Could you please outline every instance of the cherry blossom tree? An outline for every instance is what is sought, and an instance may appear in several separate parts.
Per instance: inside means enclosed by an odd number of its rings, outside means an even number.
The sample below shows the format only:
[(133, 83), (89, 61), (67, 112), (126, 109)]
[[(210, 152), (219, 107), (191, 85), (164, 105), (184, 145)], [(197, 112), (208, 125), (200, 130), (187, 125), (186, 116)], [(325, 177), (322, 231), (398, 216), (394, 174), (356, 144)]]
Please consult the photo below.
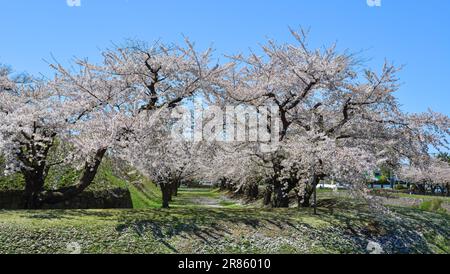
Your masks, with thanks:
[[(288, 207), (294, 192), (299, 206), (310, 206), (313, 193), (321, 180), (331, 179), (344, 183), (353, 190), (366, 195), (366, 176), (379, 166), (399, 169), (406, 160), (414, 168), (422, 163), (431, 163), (430, 149), (448, 149), (450, 117), (431, 111), (418, 114), (403, 113), (395, 96), (399, 85), (396, 75), (400, 68), (387, 63), (378, 72), (364, 68), (355, 55), (337, 51), (334, 45), (325, 49), (310, 50), (304, 32), (291, 31), (296, 43), (282, 44), (270, 39), (262, 48), (262, 54), (239, 55), (231, 56), (229, 64), (217, 65), (211, 61), (212, 49), (199, 53), (188, 39), (183, 46), (158, 43), (149, 46), (140, 42), (131, 42), (125, 46), (103, 51), (102, 63), (94, 64), (82, 59), (75, 60), (75, 66), (69, 69), (57, 63), (52, 65), (56, 72), (55, 79), (42, 81), (25, 77), (11, 77), (11, 70), (0, 66), (0, 152), (5, 158), (8, 172), (22, 172), (26, 182), (26, 208), (37, 208), (46, 203), (56, 203), (70, 199), (82, 192), (91, 184), (106, 153), (113, 153), (131, 163), (160, 186), (163, 194), (163, 207), (167, 207), (181, 181), (192, 178), (214, 182), (227, 182), (237, 193), (251, 188), (250, 193), (256, 193), (259, 185), (266, 186), (264, 204), (276, 207)], [(179, 105), (189, 105), (188, 100), (197, 97), (205, 99), (207, 114), (202, 116), (201, 141), (173, 137), (173, 112)], [(54, 190), (43, 189), (48, 171), (60, 164), (71, 164), (82, 170), (81, 178), (72, 186)], [(442, 182), (449, 173), (432, 164), (427, 171)], [(221, 117), (218, 112), (230, 105), (235, 113)], [(211, 137), (209, 124), (212, 120), (219, 123)], [(261, 128), (266, 129), (268, 138), (261, 138)], [(225, 140), (217, 140), (218, 135), (225, 135)], [(247, 125), (252, 120), (257, 125)]]
[(433, 112), (411, 115), (402, 113), (394, 94), (398, 87), (398, 81), (395, 75), (399, 69), (386, 63), (380, 73), (365, 69), (361, 75), (361, 67), (356, 57), (350, 54), (337, 52), (335, 46), (320, 50), (310, 50), (307, 44), (305, 32), (291, 31), (298, 44), (280, 44), (271, 40), (262, 48), (263, 56), (252, 54), (247, 57), (241, 55), (233, 56), (235, 68), (224, 81), (223, 88), (226, 92), (216, 94), (225, 95), (228, 101), (257, 106), (276, 106), (281, 122), (278, 150), (268, 153), (254, 152), (267, 172), (269, 180), (266, 203), (271, 202), (274, 207), (289, 207), (289, 194), (293, 189), (298, 193), (300, 206), (309, 206), (311, 196), (321, 179), (332, 178), (346, 183), (353, 189), (364, 189), (364, 175), (377, 166), (382, 165), (398, 165), (402, 158), (418, 158), (428, 154), (429, 146), (446, 147), (445, 138), (449, 132), (449, 117)]
[[(199, 54), (194, 49), (194, 45), (187, 41), (186, 46), (168, 46), (158, 43), (151, 47), (136, 43), (129, 46), (103, 52), (103, 64), (93, 64), (81, 59), (75, 61), (75, 68), (68, 69), (57, 63), (52, 65), (56, 72), (55, 79), (28, 83), (15, 83), (8, 76), (9, 70), (2, 68), (0, 76), (1, 115), (2, 123), (0, 133), (0, 152), (5, 155), (9, 172), (20, 172), (24, 175), (26, 183), (26, 208), (37, 208), (47, 203), (57, 203), (73, 198), (84, 190), (91, 184), (106, 153), (127, 146), (134, 133), (136, 125), (143, 121), (152, 122), (149, 118), (158, 119), (158, 113), (165, 109), (174, 108), (186, 98), (205, 88), (205, 82), (220, 72), (217, 66), (210, 66), (211, 49)], [(44, 189), (45, 178), (50, 168), (60, 163), (72, 163), (83, 169), (81, 180), (72, 186), (54, 190)], [(50, 154), (56, 143), (63, 143), (70, 148), (70, 153), (60, 153), (63, 157), (54, 163), (50, 161)]]
[(420, 194), (425, 194), (429, 191), (433, 194), (435, 194), (437, 189), (439, 189), (441, 194), (448, 196), (450, 195), (450, 165), (442, 160), (436, 159), (431, 159), (427, 161), (415, 164), (406, 165), (402, 166), (399, 172), (399, 175), (401, 179), (412, 184), (415, 191)]
[(134, 140), (123, 150), (120, 153), (125, 160), (160, 187), (162, 195), (162, 208), (169, 208), (169, 204), (172, 200), (173, 196), (177, 196), (178, 189), (182, 183), (193, 179), (198, 168), (197, 158), (198, 146), (184, 140), (175, 138), (171, 134), (170, 122), (163, 117), (171, 117), (167, 110), (163, 112), (167, 115), (161, 115), (160, 120), (150, 125), (147, 122), (134, 136)]
[(202, 144), (201, 152), (198, 158), (199, 168), (198, 174), (202, 179), (213, 183), (217, 185), (222, 189), (232, 191), (238, 194), (247, 193), (248, 198), (257, 198), (258, 192), (258, 186), (265, 177), (264, 170), (257, 163), (257, 159), (246, 145), (238, 145), (233, 143), (211, 142), (213, 143)]
[(104, 52), (104, 70), (115, 77), (119, 78), (131, 86), (128, 96), (131, 100), (129, 106), (125, 109), (137, 108), (132, 114), (135, 119), (134, 128), (131, 130), (125, 145), (118, 149), (119, 156), (133, 164), (140, 171), (160, 186), (163, 196), (163, 207), (168, 207), (172, 196), (176, 194), (181, 182), (188, 179), (192, 175), (194, 162), (190, 159), (194, 155), (190, 144), (171, 139), (171, 111), (180, 105), (184, 104), (186, 99), (190, 98), (199, 93), (205, 94), (208, 90), (208, 83), (221, 75), (223, 68), (211, 64), (211, 48), (201, 53), (195, 50), (193, 44), (186, 39), (186, 47), (174, 45), (169, 46), (159, 43), (149, 47), (141, 43), (134, 42), (126, 47)]
[(1, 64), (0, 65), (0, 90), (2, 91), (9, 90), (13, 89), (13, 88), (15, 85), (14, 81), (10, 78), (11, 70), (12, 69), (8, 67)]
[[(70, 76), (71, 81), (84, 81), (90, 89), (76, 90), (63, 78), (47, 81), (32, 80), (31, 82), (19, 83), (1, 90), (1, 95), (2, 124), (0, 132), (1, 140), (0, 150), (6, 159), (8, 172), (20, 172), (25, 180), (25, 208), (38, 208), (45, 204), (58, 203), (72, 198), (80, 193), (91, 184), (108, 146), (118, 140), (119, 129), (125, 124), (126, 115), (108, 108), (124, 88), (116, 82), (106, 80), (100, 75), (93, 76), (89, 70), (79, 74)], [(78, 182), (71, 186), (58, 189), (44, 189), (45, 180), (51, 168), (61, 164), (70, 164), (76, 165), (82, 170), (82, 174)], [(62, 152), (62, 148), (70, 148)]]

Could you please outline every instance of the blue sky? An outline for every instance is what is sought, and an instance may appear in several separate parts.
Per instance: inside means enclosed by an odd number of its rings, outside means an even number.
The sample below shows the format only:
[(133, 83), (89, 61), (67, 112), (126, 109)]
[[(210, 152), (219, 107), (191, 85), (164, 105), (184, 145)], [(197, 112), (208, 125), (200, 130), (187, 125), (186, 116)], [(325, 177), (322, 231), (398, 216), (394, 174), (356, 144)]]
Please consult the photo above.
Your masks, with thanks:
[(18, 72), (26, 71), (33, 74), (42, 73), (49, 76), (50, 71), (43, 59), (50, 60), (52, 55), (63, 64), (75, 56), (87, 57), (94, 61), (98, 60), (100, 50), (129, 38), (150, 41), (160, 39), (166, 42), (179, 42), (184, 34), (196, 42), (200, 49), (212, 44), (220, 54), (248, 51), (249, 47), (255, 48), (268, 37), (281, 41), (291, 41), (287, 27), (311, 27), (310, 44), (314, 47), (338, 42), (339, 48), (360, 52), (360, 56), (367, 59), (367, 67), (379, 68), (386, 59), (406, 67), (399, 75), (403, 84), (398, 96), (406, 111), (411, 112), (426, 111), (428, 107), (449, 115), (450, 89), (448, 82), (450, 75), (450, 0), (381, 0), (381, 7), (369, 7), (365, 0), (192, 0), (109, 0), (81, 0), (81, 7), (69, 7), (65, 0), (0, 0), (0, 62), (10, 65)]

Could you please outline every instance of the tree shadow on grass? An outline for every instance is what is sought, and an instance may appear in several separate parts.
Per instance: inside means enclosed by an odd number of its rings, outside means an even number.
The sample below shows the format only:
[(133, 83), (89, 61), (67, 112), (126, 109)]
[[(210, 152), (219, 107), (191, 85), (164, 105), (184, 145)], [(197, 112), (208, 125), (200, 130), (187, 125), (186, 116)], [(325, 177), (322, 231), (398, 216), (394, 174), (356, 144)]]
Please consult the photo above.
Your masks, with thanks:
[(311, 209), (246, 209), (186, 208), (135, 210), (65, 210), (27, 211), (21, 212), (20, 217), (41, 220), (76, 220), (82, 224), (85, 216), (94, 221), (111, 221), (116, 232), (121, 233), (131, 232), (141, 238), (151, 236), (171, 251), (175, 253), (180, 252), (171, 244), (173, 237), (192, 238), (208, 244), (235, 233), (234, 228), (242, 226), (241, 234), (249, 231), (270, 230), (275, 234), (287, 227), (292, 228), (306, 237), (316, 237), (324, 247), (341, 252), (347, 251), (339, 248), (340, 240), (328, 239), (336, 235), (348, 240), (361, 252), (365, 251), (369, 240), (380, 243), (387, 253), (433, 253), (424, 236), (419, 233), (428, 230), (445, 239), (450, 237), (448, 229), (449, 219), (448, 215), (420, 212), (416, 209), (396, 208), (397, 217), (389, 215), (380, 216), (370, 211), (366, 205), (357, 204), (337, 205), (330, 201), (318, 205), (318, 215), (313, 215)]
[(224, 224), (231, 224), (244, 227), (248, 227), (254, 230), (264, 227), (270, 222), (280, 227), (281, 219), (277, 221), (277, 213), (261, 212), (261, 210), (235, 210), (186, 208), (182, 209), (178, 209), (143, 211), (135, 212), (131, 215), (124, 214), (119, 217), (119, 225), (116, 226), (116, 231), (123, 233), (132, 231), (141, 237), (149, 233), (157, 240), (174, 252), (177, 252), (176, 248), (169, 243), (170, 239), (176, 236), (183, 237), (193, 237), (207, 244), (220, 239), (232, 233)]
[(22, 211), (20, 217), (25, 218), (33, 219), (50, 220), (55, 219), (59, 220), (68, 219), (75, 219), (85, 217), (94, 217), (100, 220), (114, 217), (116, 214), (107, 211), (97, 210), (84, 210), (80, 209), (76, 210), (58, 210), (54, 209), (52, 210), (46, 210), (26, 211)]
[(359, 245), (362, 249), (366, 249), (369, 240), (380, 243), (385, 253), (405, 254), (416, 253), (427, 254), (434, 253), (423, 234), (424, 230), (433, 232), (448, 238), (448, 224), (439, 224), (430, 222), (429, 219), (440, 220), (436, 216), (433, 218), (426, 217), (426, 214), (418, 214), (416, 210), (408, 208), (397, 208), (393, 211), (386, 213), (371, 211), (367, 207), (351, 208), (347, 210), (340, 210), (334, 213), (329, 221), (337, 226), (341, 226), (349, 237)]

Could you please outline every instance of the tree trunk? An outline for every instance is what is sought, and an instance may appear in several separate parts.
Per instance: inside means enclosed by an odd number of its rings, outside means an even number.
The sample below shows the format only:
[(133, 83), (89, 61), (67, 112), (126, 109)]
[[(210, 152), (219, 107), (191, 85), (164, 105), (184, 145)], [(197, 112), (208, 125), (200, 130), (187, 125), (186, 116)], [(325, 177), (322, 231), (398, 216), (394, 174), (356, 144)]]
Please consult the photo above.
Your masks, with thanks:
[(79, 181), (76, 185), (71, 186), (62, 188), (54, 191), (47, 191), (41, 192), (42, 202), (44, 204), (55, 204), (70, 200), (77, 196), (82, 192), (90, 185), (91, 185), (97, 173), (99, 167), (102, 161), (107, 150), (107, 148), (102, 148), (97, 151), (93, 162), (86, 162), (83, 173)]
[(170, 191), (171, 186), (166, 184), (160, 184), (160, 186), (162, 194), (162, 208), (169, 208), (169, 203), (171, 198)]
[(273, 194), (272, 188), (271, 186), (267, 186), (264, 193), (264, 197), (263, 202), (264, 206), (268, 206), (271, 205), (272, 199), (272, 192)]
[(296, 188), (295, 193), (297, 200), (297, 207), (300, 208), (302, 207), (302, 198), (303, 198), (299, 190), (297, 189)]
[(285, 192), (280, 184), (277, 184), (274, 188), (274, 192), (273, 207), (276, 208), (288, 208), (289, 206), (289, 200), (288, 193)]
[(421, 183), (417, 184), (417, 185), (419, 192), (418, 194), (422, 194), (425, 195), (426, 193), (426, 189), (425, 184), (420, 184)]
[(313, 193), (313, 191), (305, 190), (305, 194), (304, 192), (302, 199), (301, 197), (301, 207), (302, 207), (306, 208), (311, 206), (311, 202), (310, 204), (311, 197)]
[[(17, 156), (24, 166), (21, 171), (25, 181), (24, 199), (24, 203), (23, 207), (26, 209), (39, 209), (42, 205), (41, 193), (44, 189), (45, 178), (49, 168), (46, 163), (48, 154), (53, 144), (53, 138), (57, 135), (53, 133), (48, 135), (44, 134), (49, 140), (36, 142), (34, 136), (21, 132), (27, 141), (19, 149)], [(38, 126), (36, 122), (32, 123), (34, 128), (33, 132), (36, 133)], [(31, 155), (23, 151), (28, 150)]]
[(30, 186), (27, 184), (26, 188), (25, 186), (24, 199), (24, 208), (27, 209), (37, 209), (41, 208), (41, 203), (39, 200), (39, 194), (41, 193), (41, 189), (39, 188), (35, 188), (34, 186)]
[(32, 171), (28, 170), (22, 171), (23, 176), (25, 180), (24, 202), (24, 209), (38, 209), (42, 206), (42, 202), (40, 200), (40, 194), (43, 190), (45, 181), (45, 163), (41, 163), (41, 165), (35, 166)]
[(38, 209), (43, 205), (40, 201), (39, 196), (42, 191), (44, 186), (44, 182), (43, 177), (37, 176), (31, 176), (27, 175), (29, 176), (25, 176), (25, 181), (24, 202), (24, 208), (27, 209)]
[(233, 183), (231, 182), (233, 181), (227, 181), (226, 184), (226, 190), (231, 191), (229, 192), (235, 191), (235, 187)]
[(306, 187), (305, 191), (303, 195), (301, 206), (304, 207), (310, 207), (311, 205), (311, 198), (313, 195), (321, 179), (321, 177), (315, 175), (313, 176), (312, 185)]
[(227, 179), (223, 178), (219, 180), (219, 187), (221, 191), (226, 190), (227, 184)]
[(258, 186), (258, 184), (254, 183), (252, 183), (245, 187), (244, 193), (246, 197), (250, 200), (254, 200), (258, 198), (259, 191)]
[(445, 198), (445, 186), (443, 183), (442, 185), (438, 185), (439, 191), (441, 192), (441, 196), (444, 196)]
[(178, 195), (178, 190), (181, 185), (181, 182), (178, 181), (178, 182), (173, 183), (172, 188), (171, 195), (177, 197)]
[(239, 187), (234, 190), (232, 190), (236, 193), (234, 194), (241, 195), (245, 194), (243, 188), (244, 188), (243, 185), (240, 185)]

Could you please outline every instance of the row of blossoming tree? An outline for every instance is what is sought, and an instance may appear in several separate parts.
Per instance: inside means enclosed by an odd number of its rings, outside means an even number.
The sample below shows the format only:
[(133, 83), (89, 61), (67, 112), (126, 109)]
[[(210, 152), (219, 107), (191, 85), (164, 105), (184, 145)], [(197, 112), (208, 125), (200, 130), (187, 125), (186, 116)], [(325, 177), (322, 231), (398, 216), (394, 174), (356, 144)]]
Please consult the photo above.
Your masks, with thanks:
[[(21, 173), (25, 181), (24, 202), (26, 208), (36, 208), (69, 200), (83, 192), (93, 181), (103, 158), (110, 156), (125, 161), (161, 187), (163, 207), (167, 207), (183, 181), (195, 180), (219, 184), (235, 191), (255, 195), (260, 187), (264, 188), (264, 204), (276, 207), (288, 207), (293, 196), (300, 207), (310, 206), (313, 192), (321, 180), (332, 180), (344, 183), (355, 193), (367, 195), (367, 175), (380, 166), (388, 166), (415, 184), (422, 181), (441, 187), (443, 192), (449, 193), (449, 165), (430, 156), (430, 150), (446, 150), (450, 123), (449, 117), (433, 112), (410, 114), (402, 112), (395, 96), (398, 87), (397, 68), (387, 63), (378, 73), (364, 68), (352, 54), (338, 52), (335, 47), (312, 50), (307, 44), (304, 32), (291, 31), (296, 43), (285, 44), (270, 40), (262, 47), (261, 54), (228, 56), (228, 63), (215, 63), (210, 49), (200, 53), (189, 40), (182, 46), (157, 43), (150, 46), (137, 42), (102, 52), (102, 63), (94, 64), (79, 58), (69, 69), (57, 63), (51, 65), (55, 72), (53, 79), (37, 79), (27, 76), (13, 75), (8, 67), (0, 67), (0, 154), (5, 160), (7, 173)], [(276, 144), (267, 149), (267, 141), (229, 138), (227, 142), (209, 138), (189, 139), (186, 133), (174, 134), (179, 115), (174, 115), (182, 105), (189, 112), (195, 98), (203, 98), (202, 110), (244, 106), (258, 108), (256, 119), (267, 118), (266, 126), (270, 142)], [(54, 189), (44, 188), (48, 172), (62, 165), (71, 165), (81, 171), (81, 176), (73, 185)], [(244, 123), (244, 130), (251, 131), (246, 125), (249, 119), (245, 114), (243, 119), (222, 119), (224, 127)], [(199, 123), (203, 125), (215, 117), (214, 111), (207, 111)]]

